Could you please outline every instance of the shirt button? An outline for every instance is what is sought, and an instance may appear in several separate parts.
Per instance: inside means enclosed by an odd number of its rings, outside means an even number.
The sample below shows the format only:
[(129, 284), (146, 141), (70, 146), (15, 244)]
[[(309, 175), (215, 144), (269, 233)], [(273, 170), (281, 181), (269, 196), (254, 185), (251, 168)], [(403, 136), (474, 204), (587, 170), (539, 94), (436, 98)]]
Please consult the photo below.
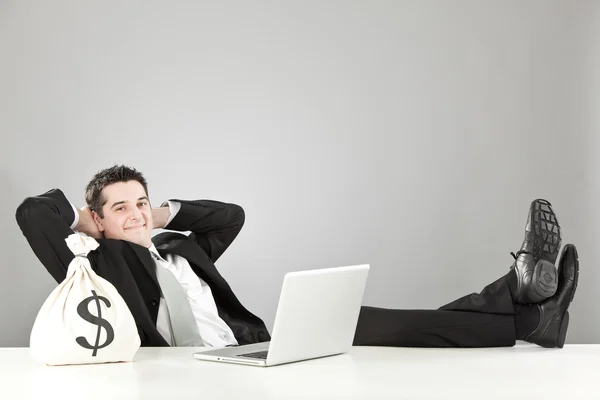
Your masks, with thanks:
[(158, 304), (158, 300), (156, 299), (152, 299), (151, 303), (153, 306), (157, 306)]

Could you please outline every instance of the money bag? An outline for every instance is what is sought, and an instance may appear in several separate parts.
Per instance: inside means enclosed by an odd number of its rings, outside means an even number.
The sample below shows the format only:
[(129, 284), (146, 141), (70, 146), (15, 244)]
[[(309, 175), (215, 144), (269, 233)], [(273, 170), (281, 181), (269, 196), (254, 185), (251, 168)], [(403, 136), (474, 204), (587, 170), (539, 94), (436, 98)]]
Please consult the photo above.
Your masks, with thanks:
[(96, 274), (92, 269), (86, 254), (100, 246), (96, 240), (82, 233), (74, 233), (65, 239), (69, 248), (76, 255), (69, 265), (65, 280), (54, 289), (43, 304), (35, 320), (30, 337), (30, 352), (37, 361), (50, 365), (85, 364), (131, 361), (140, 346), (140, 340), (134, 319), (127, 305), (113, 285)]

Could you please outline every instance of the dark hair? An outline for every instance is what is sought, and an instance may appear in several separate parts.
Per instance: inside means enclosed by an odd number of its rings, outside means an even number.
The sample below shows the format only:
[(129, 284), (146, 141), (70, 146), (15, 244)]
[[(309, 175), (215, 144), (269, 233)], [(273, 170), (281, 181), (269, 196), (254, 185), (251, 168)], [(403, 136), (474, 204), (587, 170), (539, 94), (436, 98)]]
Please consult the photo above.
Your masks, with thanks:
[(101, 209), (107, 200), (102, 197), (101, 192), (107, 186), (119, 182), (126, 182), (134, 180), (138, 182), (142, 185), (147, 197), (148, 195), (147, 183), (143, 175), (134, 168), (121, 165), (122, 166), (116, 165), (115, 166), (102, 170), (95, 174), (86, 187), (85, 194), (85, 200), (89, 208), (97, 213), (101, 218), (105, 218)]

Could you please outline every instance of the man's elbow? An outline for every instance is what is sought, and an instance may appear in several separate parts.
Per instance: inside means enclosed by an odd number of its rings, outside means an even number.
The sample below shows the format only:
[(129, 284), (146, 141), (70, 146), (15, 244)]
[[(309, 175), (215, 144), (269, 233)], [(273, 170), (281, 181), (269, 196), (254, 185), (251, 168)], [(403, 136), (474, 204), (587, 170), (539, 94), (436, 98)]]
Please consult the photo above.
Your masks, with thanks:
[(39, 214), (41, 210), (44, 206), (38, 198), (32, 197), (28, 197), (18, 206), (15, 215), (16, 220), (18, 225), (22, 229), (26, 226), (32, 221), (34, 221)]
[(234, 216), (233, 220), (235, 221), (236, 225), (238, 225), (240, 229), (242, 228), (245, 222), (245, 213), (244, 209), (240, 206), (238, 205), (234, 205), (235, 213), (234, 211)]

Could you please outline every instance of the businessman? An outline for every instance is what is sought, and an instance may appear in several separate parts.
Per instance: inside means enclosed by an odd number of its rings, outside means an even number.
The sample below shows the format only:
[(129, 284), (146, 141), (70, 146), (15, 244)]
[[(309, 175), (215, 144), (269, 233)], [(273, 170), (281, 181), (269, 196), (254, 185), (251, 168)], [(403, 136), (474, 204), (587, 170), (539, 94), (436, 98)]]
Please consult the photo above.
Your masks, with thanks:
[[(268, 341), (270, 337), (263, 321), (244, 307), (214, 265), (235, 239), (244, 224), (244, 211), (240, 206), (211, 200), (168, 200), (159, 207), (152, 207), (148, 197), (148, 185), (143, 175), (133, 167), (113, 166), (97, 173), (86, 186), (86, 206), (79, 209), (72, 205), (61, 190), (54, 189), (40, 195), (26, 198), (15, 212), (18, 225), (37, 257), (58, 283), (64, 280), (68, 266), (74, 256), (63, 240), (75, 231), (83, 232), (97, 239), (100, 245), (87, 256), (94, 270), (114, 285), (127, 304), (135, 320), (143, 346), (203, 346), (220, 347)], [(545, 347), (563, 347), (569, 324), (568, 309), (576, 291), (579, 269), (576, 246), (569, 244), (565, 246), (555, 267), (561, 245), (561, 230), (550, 202), (538, 198), (531, 203), (523, 242), (508, 273), (477, 293), (465, 296), (436, 310), (398, 310), (362, 306), (353, 345), (431, 347), (494, 347), (514, 345), (516, 340), (524, 340)], [(152, 230), (161, 227), (169, 231), (152, 237)]]

